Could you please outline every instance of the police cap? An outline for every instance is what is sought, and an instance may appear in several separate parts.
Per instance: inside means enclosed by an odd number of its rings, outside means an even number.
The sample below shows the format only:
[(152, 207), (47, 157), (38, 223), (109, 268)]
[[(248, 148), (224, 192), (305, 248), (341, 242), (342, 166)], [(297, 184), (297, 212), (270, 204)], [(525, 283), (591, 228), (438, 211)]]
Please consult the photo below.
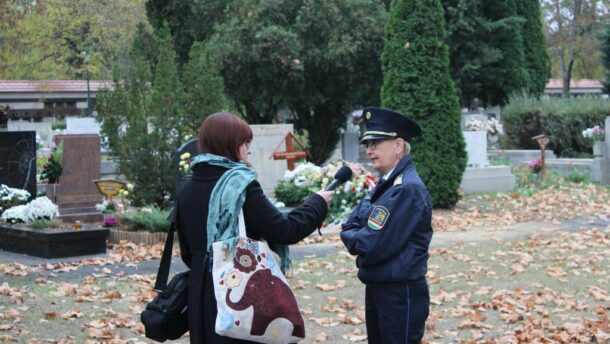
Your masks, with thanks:
[(363, 117), (365, 122), (366, 130), (363, 136), (360, 140), (361, 143), (370, 140), (389, 138), (401, 138), (407, 141), (411, 141), (411, 138), (421, 135), (421, 128), (415, 121), (398, 112), (385, 108), (369, 107), (364, 109), (363, 110)]

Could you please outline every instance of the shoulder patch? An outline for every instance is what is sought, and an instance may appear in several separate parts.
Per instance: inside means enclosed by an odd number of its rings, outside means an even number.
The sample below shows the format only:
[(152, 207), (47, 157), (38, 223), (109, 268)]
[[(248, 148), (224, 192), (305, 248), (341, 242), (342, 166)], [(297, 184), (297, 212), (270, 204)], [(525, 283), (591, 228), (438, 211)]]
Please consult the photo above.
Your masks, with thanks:
[(368, 226), (373, 230), (378, 231), (382, 229), (386, 223), (390, 215), (389, 211), (385, 207), (381, 206), (375, 206), (368, 219)]
[(403, 176), (401, 173), (400, 175), (396, 177), (394, 181), (393, 186), (400, 185), (402, 184), (402, 180)]

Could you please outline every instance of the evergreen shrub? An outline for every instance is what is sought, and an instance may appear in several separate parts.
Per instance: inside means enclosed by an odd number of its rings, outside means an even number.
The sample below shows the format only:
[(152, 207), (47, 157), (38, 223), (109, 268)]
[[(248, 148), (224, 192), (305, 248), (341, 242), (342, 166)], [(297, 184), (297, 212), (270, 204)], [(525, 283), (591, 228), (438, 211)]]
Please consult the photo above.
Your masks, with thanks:
[(422, 135), (412, 141), (412, 157), (417, 170), (430, 192), (434, 207), (448, 208), (454, 206), (460, 198), (459, 187), (466, 164), (465, 144), (460, 126), (461, 117), (457, 94), (449, 72), (449, 52), (444, 40), (445, 34), (443, 12), (440, 1), (428, 0), (394, 0), (391, 5), (390, 16), (386, 29), (386, 41), (382, 57), (382, 68), (384, 79), (381, 96), (383, 106), (396, 110), (416, 120), (422, 128)]

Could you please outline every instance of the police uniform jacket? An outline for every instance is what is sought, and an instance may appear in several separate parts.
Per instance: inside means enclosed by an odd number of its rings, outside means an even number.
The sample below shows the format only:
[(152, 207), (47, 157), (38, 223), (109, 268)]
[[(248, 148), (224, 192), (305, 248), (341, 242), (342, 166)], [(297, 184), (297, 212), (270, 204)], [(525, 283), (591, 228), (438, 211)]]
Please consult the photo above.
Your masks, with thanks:
[[(226, 169), (221, 167), (198, 163), (194, 168), (192, 179), (186, 181), (177, 195), (175, 215), (182, 259), (191, 270), (189, 282), (188, 302), (190, 343), (250, 343), (246, 341), (218, 336), (215, 332), (214, 327), (217, 313), (216, 302), (214, 294), (210, 261), (206, 259), (207, 237), (206, 226), (209, 202), (213, 188)], [(243, 210), (247, 236), (257, 240), (264, 239), (271, 243), (294, 244), (306, 237), (321, 225), (327, 214), (327, 204), (321, 196), (315, 194), (311, 196), (300, 206), (296, 208), (286, 216), (279, 212), (264, 194), (259, 183), (254, 180), (246, 189), (246, 197)]]
[(427, 270), (428, 248), (432, 237), (431, 214), (432, 208), (430, 196), (424, 184), (414, 168), (411, 157), (407, 156), (400, 161), (386, 181), (380, 182), (362, 202), (355, 207), (347, 222), (342, 227), (341, 238), (350, 253), (357, 256), (356, 263), (359, 269), (358, 276), (361, 281), (366, 284), (409, 283), (425, 278)]

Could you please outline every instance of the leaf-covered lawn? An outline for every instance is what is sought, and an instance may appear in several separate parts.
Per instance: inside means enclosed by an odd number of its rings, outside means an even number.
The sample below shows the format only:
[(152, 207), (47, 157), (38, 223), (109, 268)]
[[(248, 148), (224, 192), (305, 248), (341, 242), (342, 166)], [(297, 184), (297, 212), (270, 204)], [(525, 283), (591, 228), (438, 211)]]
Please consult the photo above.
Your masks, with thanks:
[[(610, 305), (608, 267), (610, 263), (610, 227), (576, 232), (546, 232), (523, 241), (491, 242), (444, 247), (431, 250), (429, 278), (432, 299), (431, 314), (427, 324), (426, 340), (430, 343), (523, 343), (527, 342), (554, 343), (607, 343), (610, 339), (610, 324), (608, 320)], [(139, 322), (139, 315), (147, 300), (151, 298), (154, 275), (112, 275), (107, 267), (99, 265), (99, 271), (78, 281), (62, 282), (49, 278), (10, 276), (0, 287), (0, 341), (42, 343), (76, 343), (93, 342), (126, 343), (150, 342), (141, 336), (142, 327)], [(308, 338), (304, 342), (344, 343), (367, 340), (364, 321), (364, 286), (356, 279), (353, 258), (341, 250), (338, 254), (323, 258), (309, 258), (296, 262), (291, 281), (306, 322)], [(3, 264), (1, 268), (7, 271), (10, 264)], [(180, 342), (189, 342), (185, 336)]]
[[(431, 251), (428, 274), (431, 293), (431, 313), (427, 324), (426, 343), (609, 343), (610, 339), (609, 308), (610, 227), (578, 229), (565, 233), (548, 226), (538, 234), (522, 240), (499, 241), (464, 240), (464, 244), (442, 243)], [(139, 313), (153, 296), (154, 275), (116, 273), (118, 264), (136, 265), (143, 261), (160, 257), (162, 245), (149, 247), (125, 243), (114, 247), (107, 257), (72, 263), (50, 264), (33, 267), (12, 263), (0, 263), (0, 274), (4, 282), (0, 284), (0, 343), (151, 343), (142, 335), (143, 328), (139, 321)], [(306, 322), (307, 338), (304, 342), (345, 343), (366, 341), (364, 310), (364, 286), (357, 280), (353, 257), (346, 253), (335, 234), (322, 240), (321, 236), (306, 240), (311, 245), (323, 241), (337, 246), (337, 253), (324, 258), (310, 257), (295, 262), (291, 282)], [(438, 211), (435, 215), (435, 231), (450, 231), (487, 228), (526, 221), (544, 221), (554, 223), (560, 220), (586, 216), (606, 220), (610, 212), (609, 188), (595, 185), (564, 185), (540, 189), (532, 197), (517, 193), (467, 196), (453, 211)], [(62, 278), (63, 274), (85, 268), (92, 269), (90, 274), (77, 280)], [(183, 337), (178, 343), (188, 343), (188, 337)]]
[(610, 186), (604, 185), (588, 184), (559, 183), (544, 187), (521, 188), (514, 192), (491, 194), (467, 195), (451, 210), (434, 210), (433, 215), (433, 227), (435, 231), (462, 231), (477, 227), (508, 225), (530, 221), (539, 221), (554, 222), (582, 217), (598, 217), (606, 220), (610, 215)]

